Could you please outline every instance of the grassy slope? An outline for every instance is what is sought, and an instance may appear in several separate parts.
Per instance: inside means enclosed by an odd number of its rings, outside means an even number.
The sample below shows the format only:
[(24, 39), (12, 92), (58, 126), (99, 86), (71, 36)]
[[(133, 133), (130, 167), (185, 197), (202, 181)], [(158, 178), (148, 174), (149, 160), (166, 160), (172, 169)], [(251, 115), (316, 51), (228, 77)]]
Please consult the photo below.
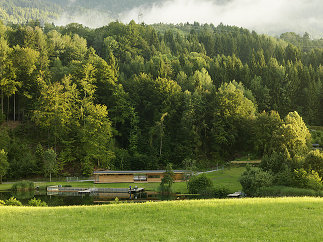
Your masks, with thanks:
[(203, 241), (322, 241), (323, 235), (322, 229), (323, 219), (323, 198), (308, 198), (268, 198), (221, 200), (205, 200), (179, 201), (137, 204), (127, 204), (81, 207), (30, 208), (26, 207), (0, 207), (0, 224), (5, 225), (0, 227), (0, 241), (145, 241), (167, 241), (171, 240), (180, 241), (196, 240)]
[[(239, 182), (239, 178), (241, 174), (245, 169), (244, 167), (239, 167), (237, 168), (232, 168), (210, 173), (207, 173), (207, 176), (211, 178), (214, 183), (215, 187), (226, 186), (229, 190), (233, 192), (241, 190), (241, 186)], [(95, 184), (92, 182), (73, 182), (69, 183), (65, 182), (60, 182), (44, 183), (36, 182), (34, 186), (47, 186), (60, 184), (61, 185), (71, 185), (74, 187), (105, 187), (122, 188), (126, 188), (131, 185), (132, 187), (136, 185), (139, 187), (143, 187), (147, 190), (157, 190), (160, 183), (124, 183), (102, 184)], [(187, 193), (186, 182), (173, 183), (173, 192)], [(12, 184), (0, 184), (0, 190), (6, 190), (11, 188)]]
[(221, 170), (216, 172), (208, 173), (207, 175), (213, 182), (215, 186), (215, 187), (219, 187), (223, 186), (228, 188), (231, 192), (241, 191), (242, 188), (239, 179), (241, 175), (245, 170), (247, 168), (243, 167), (236, 167), (234, 168)]

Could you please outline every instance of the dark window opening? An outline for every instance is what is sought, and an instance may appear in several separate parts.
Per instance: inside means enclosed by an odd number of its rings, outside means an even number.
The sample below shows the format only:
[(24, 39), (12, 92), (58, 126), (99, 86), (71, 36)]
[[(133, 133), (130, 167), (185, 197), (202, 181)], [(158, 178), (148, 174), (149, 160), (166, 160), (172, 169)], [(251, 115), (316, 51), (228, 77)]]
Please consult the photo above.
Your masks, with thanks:
[(148, 178), (160, 178), (160, 175), (148, 175)]

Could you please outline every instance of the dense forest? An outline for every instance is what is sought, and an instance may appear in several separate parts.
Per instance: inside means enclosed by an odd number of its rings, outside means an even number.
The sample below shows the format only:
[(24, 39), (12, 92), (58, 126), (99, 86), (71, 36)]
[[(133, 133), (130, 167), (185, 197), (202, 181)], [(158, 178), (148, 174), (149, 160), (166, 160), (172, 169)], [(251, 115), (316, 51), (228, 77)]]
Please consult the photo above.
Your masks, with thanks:
[[(308, 34), (302, 36), (292, 33), (283, 34), (280, 39), (258, 34), (242, 28), (222, 25), (216, 26), (204, 24), (154, 25), (136, 24), (133, 20), (128, 24), (113, 22), (101, 28), (90, 29), (79, 24), (70, 24), (61, 28), (48, 23), (42, 27), (38, 21), (30, 21), (26, 24), (16, 25), (0, 24), (0, 73), (1, 107), (0, 158), (6, 155), (9, 168), (6, 178), (17, 178), (43, 175), (53, 171), (62, 175), (90, 174), (95, 169), (160, 169), (169, 163), (182, 168), (191, 161), (195, 161), (199, 167), (215, 166), (217, 162), (224, 162), (237, 157), (246, 156), (260, 157), (281, 152), (290, 159), (308, 155), (311, 144), (311, 136), (306, 125), (323, 125), (323, 51), (321, 40), (311, 40)], [(46, 164), (53, 156), (57, 164)]]

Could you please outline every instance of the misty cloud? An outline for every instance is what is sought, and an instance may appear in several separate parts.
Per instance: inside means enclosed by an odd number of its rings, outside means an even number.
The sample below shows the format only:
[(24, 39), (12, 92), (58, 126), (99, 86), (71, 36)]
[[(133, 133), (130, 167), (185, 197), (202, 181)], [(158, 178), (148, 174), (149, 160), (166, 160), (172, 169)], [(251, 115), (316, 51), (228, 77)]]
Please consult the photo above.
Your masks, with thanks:
[(234, 25), (247, 28), (258, 32), (270, 34), (278, 34), (291, 31), (300, 33), (308, 32), (317, 37), (323, 37), (323, 1), (319, 0), (275, 0), (271, 1), (265, 0), (232, 0), (220, 3), (219, 1), (203, 0), (168, 0), (160, 4), (156, 4), (151, 7), (142, 6), (125, 13), (120, 14), (120, 20), (124, 22), (128, 22), (132, 19), (142, 21), (147, 24), (160, 23), (183, 23), (188, 22), (192, 23), (195, 21), (202, 23), (212, 23), (215, 25), (222, 23), (228, 25)]
[[(114, 21), (114, 20), (109, 14), (101, 12), (97, 10), (91, 9), (93, 10), (88, 10), (84, 12), (80, 13), (71, 13), (67, 12), (63, 13), (60, 17), (55, 23), (56, 25), (60, 26), (64, 26), (70, 23), (78, 23), (91, 28), (97, 28), (102, 26), (107, 25), (112, 21)], [(75, 0), (70, 0), (73, 1), (77, 1)]]
[[(66, 11), (56, 23), (58, 25), (65, 25), (72, 22), (77, 22), (92, 28), (103, 26), (116, 19), (128, 24), (131, 20), (148, 24), (159, 23), (192, 23), (196, 21), (202, 23), (212, 23), (216, 26), (220, 23), (242, 27), (262, 33), (274, 35), (278, 35), (284, 32), (295, 32), (301, 34), (305, 32), (310, 33), (312, 37), (319, 38), (323, 37), (323, 0), (274, 0), (270, 1), (266, 0), (169, 0), (161, 1), (155, 0), (149, 2), (149, 0), (147, 5), (139, 6), (131, 10), (122, 13), (114, 12), (105, 12), (97, 6), (93, 6), (93, 8), (82, 13), (78, 13)], [(79, 0), (69, 0), (69, 5), (73, 6)]]

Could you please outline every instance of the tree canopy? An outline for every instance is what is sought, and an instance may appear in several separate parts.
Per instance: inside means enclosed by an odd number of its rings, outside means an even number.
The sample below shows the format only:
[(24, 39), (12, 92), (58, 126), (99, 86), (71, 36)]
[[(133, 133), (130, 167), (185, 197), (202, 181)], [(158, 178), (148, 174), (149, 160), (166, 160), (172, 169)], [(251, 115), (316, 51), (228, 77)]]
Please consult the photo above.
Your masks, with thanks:
[(164, 168), (168, 162), (179, 168), (185, 159), (197, 160), (197, 165), (206, 165), (216, 161), (226, 161), (242, 155), (252, 153), (260, 156), (277, 152), (288, 152), (291, 158), (303, 155), (308, 151), (311, 137), (306, 125), (322, 125), (323, 95), (323, 63), (321, 46), (317, 43), (317, 49), (310, 50), (299, 45), (299, 41), (284, 35), (279, 39), (255, 33), (242, 28), (221, 25), (153, 25), (137, 24), (132, 21), (128, 24), (113, 22), (101, 28), (91, 29), (78, 24), (71, 24), (66, 26), (42, 25), (37, 22), (14, 25), (0, 24), (0, 61), (1, 121), (10, 131), (0, 131), (0, 144), (7, 154), (10, 166), (6, 177), (21, 177), (44, 173), (39, 167), (39, 147), (53, 148), (57, 155), (57, 166), (62, 174), (89, 174), (95, 169), (153, 169)]

